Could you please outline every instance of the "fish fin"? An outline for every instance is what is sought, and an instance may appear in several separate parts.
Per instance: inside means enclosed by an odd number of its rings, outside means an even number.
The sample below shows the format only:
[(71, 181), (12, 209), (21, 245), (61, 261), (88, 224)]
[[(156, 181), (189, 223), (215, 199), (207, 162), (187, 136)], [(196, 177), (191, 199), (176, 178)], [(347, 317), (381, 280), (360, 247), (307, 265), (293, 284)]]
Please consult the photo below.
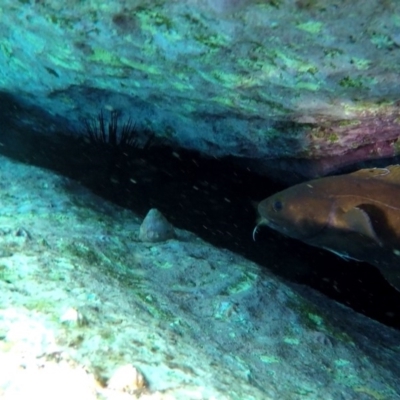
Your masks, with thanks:
[(397, 272), (392, 271), (388, 271), (384, 269), (380, 269), (380, 271), (385, 278), (393, 287), (399, 291), (400, 291), (400, 274), (397, 270)]
[(362, 178), (370, 179), (371, 178), (376, 179), (380, 179), (393, 184), (400, 185), (400, 165), (392, 165), (385, 168), (378, 168), (362, 169), (358, 171), (349, 174), (355, 176)]
[(382, 245), (376, 234), (371, 222), (371, 220), (367, 212), (362, 209), (358, 207), (354, 207), (345, 213), (343, 217), (346, 222), (348, 227), (353, 231), (357, 232), (373, 240), (380, 245)]
[(392, 165), (385, 168), (390, 172), (388, 174), (382, 177), (382, 179), (383, 179), (394, 184), (400, 185), (400, 165)]
[(349, 256), (347, 253), (340, 252), (335, 250), (333, 250), (327, 247), (323, 247), (324, 249), (329, 251), (333, 253), (341, 258), (346, 261), (354, 260), (357, 261), (361, 261), (357, 259)]

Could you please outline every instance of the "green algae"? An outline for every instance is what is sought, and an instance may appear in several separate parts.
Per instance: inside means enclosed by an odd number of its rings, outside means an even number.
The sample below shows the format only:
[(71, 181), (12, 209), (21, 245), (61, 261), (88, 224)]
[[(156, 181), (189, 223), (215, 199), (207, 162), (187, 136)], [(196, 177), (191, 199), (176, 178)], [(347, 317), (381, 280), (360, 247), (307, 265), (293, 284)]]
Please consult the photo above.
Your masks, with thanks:
[(386, 49), (391, 47), (395, 44), (394, 43), (390, 37), (388, 35), (380, 33), (373, 33), (370, 39), (371, 43), (372, 43), (379, 49)]
[(105, 49), (101, 48), (94, 48), (92, 54), (87, 58), (91, 61), (99, 63), (104, 64), (112, 68), (118, 68), (127, 67), (154, 75), (160, 74), (160, 71), (153, 65), (143, 63), (139, 62), (133, 61), (125, 57), (120, 57), (109, 51)]
[[(112, 277), (118, 279), (124, 287), (128, 289), (139, 304), (146, 309), (149, 314), (158, 319), (171, 322), (175, 320), (176, 316), (164, 306), (160, 303), (156, 296), (149, 292), (146, 288), (145, 280), (140, 272), (130, 265), (128, 267), (128, 261), (120, 256), (121, 249), (117, 247), (114, 249), (102, 249), (101, 253), (92, 248), (90, 244), (81, 241), (79, 242), (75, 241), (64, 246), (64, 250), (69, 252), (69, 254), (78, 259), (85, 268), (96, 268), (101, 275)], [(164, 269), (174, 266), (169, 263), (160, 263), (154, 266)]]
[(331, 143), (335, 143), (339, 142), (339, 136), (335, 133), (331, 133), (328, 137), (328, 141)]
[(133, 296), (140, 300), (141, 306), (145, 308), (149, 314), (158, 319), (158, 320), (167, 321), (171, 323), (176, 322), (176, 316), (170, 311), (165, 307), (169, 306), (163, 306), (157, 301), (156, 297), (149, 293), (144, 290), (142, 291), (134, 291)]
[(281, 361), (281, 359), (275, 356), (269, 355), (260, 355), (259, 357), (260, 361), (267, 364), (280, 363)]
[(213, 97), (211, 100), (216, 103), (226, 106), (230, 108), (235, 108), (236, 104), (234, 100), (230, 98), (221, 96), (216, 96), (218, 97)]
[(359, 77), (355, 77), (345, 76), (339, 81), (339, 85), (342, 87), (347, 88), (365, 88), (365, 83), (363, 78)]
[[(371, 398), (377, 400), (389, 400), (388, 394), (384, 394), (381, 392), (376, 391), (376, 390), (366, 386), (356, 386), (352, 389), (356, 392), (361, 394), (366, 395)], [(395, 395), (395, 390), (394, 392), (393, 390), (391, 395)]]
[(312, 34), (318, 34), (321, 32), (323, 25), (323, 23), (318, 21), (308, 21), (297, 25), (297, 28)]
[(85, 264), (92, 265), (98, 265), (103, 264), (104, 260), (99, 254), (99, 253), (93, 250), (90, 245), (83, 242), (74, 241), (69, 243), (65, 246), (65, 250), (73, 256), (78, 258), (82, 260)]
[(246, 273), (243, 273), (240, 280), (227, 288), (226, 291), (228, 295), (232, 295), (249, 290), (253, 287), (257, 279), (258, 275), (254, 273), (248, 272), (244, 272)]
[(294, 54), (289, 53), (288, 51), (284, 52), (280, 50), (276, 50), (275, 55), (276, 53), (276, 58), (280, 60), (288, 69), (293, 69), (300, 73), (307, 73), (314, 74), (318, 71), (318, 67), (310, 62), (305, 60)]
[(122, 63), (119, 58), (112, 53), (102, 48), (93, 48), (93, 52), (88, 58), (90, 61), (97, 62), (111, 66), (116, 67), (121, 67)]
[(56, 309), (54, 300), (51, 298), (30, 298), (23, 304), (28, 310), (42, 313), (47, 314), (56, 315)]
[(323, 50), (325, 58), (334, 58), (339, 56), (343, 54), (344, 54), (343, 50), (342, 50), (338, 48), (328, 48)]
[(318, 91), (320, 88), (320, 84), (316, 83), (308, 82), (299, 82), (294, 86), (298, 89), (303, 89), (309, 91)]
[(284, 337), (283, 338), (283, 342), (287, 344), (294, 345), (298, 345), (300, 344), (300, 340), (296, 337), (286, 336)]
[(346, 120), (340, 120), (336, 125), (339, 127), (348, 127), (357, 126), (361, 124), (362, 123), (360, 120), (356, 119), (350, 119)]
[(3, 39), (0, 43), (0, 50), (4, 55), (6, 59), (11, 58), (11, 57), (13, 54), (13, 49), (11, 44), (9, 40)]
[(349, 344), (353, 343), (351, 337), (346, 333), (336, 328), (329, 322), (329, 318), (326, 318), (320, 311), (316, 305), (302, 298), (295, 296), (287, 302), (287, 306), (294, 310), (298, 316), (303, 326), (312, 331), (325, 332), (336, 339)]
[(6, 282), (8, 283), (12, 283), (17, 280), (19, 279), (18, 275), (14, 273), (13, 272), (7, 265), (1, 264), (0, 267), (0, 281)]
[(171, 269), (174, 265), (173, 263), (166, 261), (165, 262), (159, 261), (155, 261), (154, 264), (157, 268), (164, 269)]
[(369, 68), (371, 64), (371, 61), (367, 59), (362, 58), (352, 57), (350, 62), (355, 66), (357, 70), (365, 70)]
[(155, 26), (159, 27), (163, 27), (167, 29), (168, 30), (170, 30), (174, 28), (173, 20), (170, 18), (166, 16), (159, 13), (154, 13), (152, 18), (152, 22), (154, 25)]
[(194, 90), (194, 86), (190, 83), (189, 78), (185, 75), (181, 73), (179, 73), (175, 75), (178, 80), (175, 80), (169, 83), (175, 88), (175, 89), (182, 92)]
[(137, 7), (135, 10), (135, 14), (136, 18), (140, 21), (142, 30), (151, 32), (153, 34), (158, 32), (160, 27), (170, 30), (174, 29), (174, 24), (171, 18), (166, 16), (161, 13), (155, 8)]
[(120, 57), (120, 61), (122, 65), (127, 66), (135, 70), (141, 71), (152, 75), (162, 75), (162, 73), (155, 65), (147, 64), (139, 62), (136, 62), (124, 57)]
[(82, 64), (78, 61), (74, 60), (70, 57), (68, 52), (65, 52), (65, 54), (56, 55), (50, 54), (47, 55), (48, 58), (53, 65), (61, 67), (65, 69), (67, 69), (77, 71), (83, 71), (84, 69)]
[(324, 319), (319, 315), (315, 313), (310, 312), (309, 311), (307, 315), (310, 320), (313, 321), (316, 327), (321, 327), (323, 325), (324, 321)]
[(227, 38), (221, 35), (216, 34), (200, 33), (196, 33), (193, 37), (196, 41), (207, 47), (212, 50), (216, 50), (227, 45), (228, 41)]
[[(25, 45), (29, 45), (30, 52), (38, 54), (41, 54), (44, 50), (46, 46), (46, 40), (38, 35), (38, 34), (27, 31), (24, 31), (23, 33), (25, 44)], [(60, 51), (60, 49), (57, 50)]]

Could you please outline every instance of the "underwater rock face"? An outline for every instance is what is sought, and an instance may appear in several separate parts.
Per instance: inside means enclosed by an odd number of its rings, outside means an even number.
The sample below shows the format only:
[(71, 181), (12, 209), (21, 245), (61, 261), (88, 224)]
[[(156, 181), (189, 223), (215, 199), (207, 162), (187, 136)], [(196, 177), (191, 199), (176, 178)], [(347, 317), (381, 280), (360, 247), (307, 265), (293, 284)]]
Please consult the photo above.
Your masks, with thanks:
[(173, 227), (161, 213), (159, 210), (152, 208), (148, 213), (142, 223), (140, 227), (139, 234), (139, 238), (141, 241), (156, 242), (162, 242), (176, 237), (176, 235)]
[[(172, 240), (153, 246), (132, 239), (132, 232), (139, 230), (138, 215), (114, 206), (65, 178), (0, 156), (2, 183), (9, 190), (2, 198), (0, 248), (2, 252), (0, 271), (0, 391), (2, 399), (101, 399), (182, 400), (193, 399), (244, 400), (323, 400), (400, 399), (400, 333), (334, 302), (305, 286), (286, 283), (269, 271), (227, 250), (214, 247), (192, 234), (184, 240)], [(16, 240), (15, 232), (23, 225), (29, 227), (33, 240)], [(275, 245), (265, 242), (265, 248), (271, 250)]]
[[(100, 109), (116, 109), (175, 144), (216, 157), (227, 155), (251, 159), (258, 170), (270, 174), (294, 168), (291, 163), (267, 163), (270, 159), (294, 160), (301, 165), (299, 174), (308, 177), (323, 174), (358, 161), (393, 156), (399, 153), (398, 137), (400, 133), (397, 84), (400, 55), (400, 3), (396, 1), (311, 1), (189, 0), (152, 2), (145, 0), (129, 2), (115, 1), (106, 6), (99, 0), (61, 5), (55, 0), (34, 3), (3, 0), (2, 5), (0, 67), (3, 72), (1, 82), (4, 92), (15, 96), (19, 111), (30, 109), (25, 118), (18, 118), (18, 124), (29, 123), (44, 132), (76, 128), (82, 116), (97, 115)], [(14, 107), (5, 107), (2, 112), (15, 113)]]

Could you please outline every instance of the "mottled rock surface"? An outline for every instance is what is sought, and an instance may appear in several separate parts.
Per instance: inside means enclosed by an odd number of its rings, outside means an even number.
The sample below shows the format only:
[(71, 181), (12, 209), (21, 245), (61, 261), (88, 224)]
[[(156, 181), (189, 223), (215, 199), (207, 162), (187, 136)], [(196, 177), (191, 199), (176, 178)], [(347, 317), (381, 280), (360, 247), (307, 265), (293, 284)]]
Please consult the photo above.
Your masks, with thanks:
[[(140, 242), (137, 232), (142, 219), (131, 212), (117, 207), (95, 196), (71, 180), (1, 157), (0, 228), (0, 398), (7, 400), (34, 398), (125, 400), (139, 398), (145, 400), (213, 399), (224, 400), (321, 400), (400, 399), (400, 333), (365, 317), (306, 288), (286, 284), (269, 271), (229, 251), (215, 248), (189, 232), (176, 229), (178, 238), (160, 243)], [(265, 242), (265, 250), (275, 245)], [(19, 235), (22, 228), (30, 235)], [(299, 263), (294, 256), (291, 262)]]
[[(399, 153), (398, 83), (400, 59), (400, 3), (396, 1), (371, 1), (274, 0), (264, 1), (236, 0), (116, 1), (107, 3), (97, 0), (88, 2), (51, 0), (44, 2), (3, 0), (0, 7), (0, 62), (3, 112), (14, 117), (19, 124), (32, 124), (43, 133), (77, 128), (80, 118), (97, 114), (100, 109), (120, 110), (125, 118), (134, 117), (140, 125), (149, 128), (168, 141), (187, 148), (193, 148), (212, 156), (230, 155), (252, 160), (258, 170), (269, 173), (296, 168), (299, 175), (312, 176), (325, 173), (357, 161), (392, 156)], [(12, 107), (6, 94), (14, 96)]]

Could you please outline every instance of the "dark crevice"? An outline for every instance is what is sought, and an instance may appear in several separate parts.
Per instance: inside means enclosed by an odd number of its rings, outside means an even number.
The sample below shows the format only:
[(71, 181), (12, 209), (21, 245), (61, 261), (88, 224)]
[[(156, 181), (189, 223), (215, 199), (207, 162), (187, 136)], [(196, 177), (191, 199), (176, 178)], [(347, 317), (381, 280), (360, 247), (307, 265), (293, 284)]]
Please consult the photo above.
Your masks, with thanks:
[[(194, 152), (162, 146), (155, 146), (144, 149), (128, 145), (121, 152), (108, 151), (107, 146), (94, 146), (75, 136), (62, 134), (50, 136), (38, 134), (35, 130), (24, 129), (12, 119), (0, 117), (0, 152), (4, 155), (25, 163), (50, 169), (80, 182), (97, 194), (121, 206), (131, 209), (143, 217), (151, 207), (158, 208), (176, 227), (192, 231), (215, 246), (236, 252), (264, 266), (282, 278), (312, 287), (359, 312), (390, 326), (400, 329), (400, 294), (387, 283), (376, 269), (368, 264), (344, 261), (334, 255), (287, 238), (265, 227), (259, 228), (255, 243), (251, 237), (257, 218), (254, 203), (284, 188), (251, 170), (241, 167), (232, 158), (216, 159), (206, 158)], [(10, 113), (18, 113), (18, 108), (13, 108)]]

